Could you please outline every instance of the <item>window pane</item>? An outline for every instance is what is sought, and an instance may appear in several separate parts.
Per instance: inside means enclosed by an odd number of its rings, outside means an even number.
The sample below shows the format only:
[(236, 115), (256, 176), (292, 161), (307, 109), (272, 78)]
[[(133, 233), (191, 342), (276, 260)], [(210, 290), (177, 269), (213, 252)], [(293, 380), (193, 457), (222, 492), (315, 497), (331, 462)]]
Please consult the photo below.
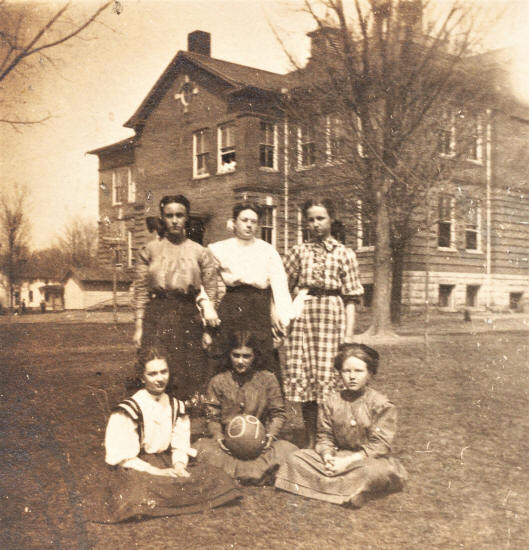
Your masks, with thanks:
[(451, 222), (440, 222), (438, 227), (439, 231), (438, 242), (438, 246), (448, 248), (451, 246), (451, 238), (450, 240), (451, 232)]
[(468, 250), (476, 250), (478, 249), (478, 245), (477, 232), (468, 230), (465, 233), (466, 239), (466, 243), (465, 248)]

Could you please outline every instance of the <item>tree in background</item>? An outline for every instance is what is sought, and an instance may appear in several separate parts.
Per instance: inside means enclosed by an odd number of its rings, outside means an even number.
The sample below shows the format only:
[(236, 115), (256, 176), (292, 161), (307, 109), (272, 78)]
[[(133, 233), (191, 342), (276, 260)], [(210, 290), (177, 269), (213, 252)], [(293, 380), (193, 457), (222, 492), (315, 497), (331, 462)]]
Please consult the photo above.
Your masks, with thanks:
[[(320, 156), (327, 162), (315, 164), (314, 178), (340, 191), (342, 208), (356, 213), (364, 238), (369, 235), (374, 246), (374, 278), (373, 319), (368, 334), (392, 334), (392, 318), (397, 321), (400, 316), (404, 256), (411, 238), (425, 228), (425, 222), (433, 225), (436, 221), (424, 215), (430, 208), (432, 195), (450, 183), (458, 164), (458, 152), (452, 150), (450, 135), (454, 126), (465, 127), (467, 145), (461, 148), (461, 153), (476, 140), (474, 129), (490, 86), (486, 67), (472, 56), (472, 47), (480, 37), (479, 27), (481, 14), (461, 1), (431, 2), (421, 0), (354, 0), (351, 14), (346, 14), (342, 0), (305, 1), (305, 6), (318, 26), (312, 37), (313, 50), (309, 64), (294, 73), (286, 109), (290, 119), (297, 120), (310, 133), (318, 121), (326, 120), (326, 140)], [(301, 140), (302, 154), (317, 156), (317, 151), (305, 151)]]
[(54, 248), (58, 250), (62, 253), (65, 264), (70, 267), (88, 267), (92, 266), (96, 263), (98, 240), (98, 231), (97, 222), (90, 220), (81, 218), (71, 219), (65, 227), (61, 235), (57, 239)]
[(3, 286), (5, 286), (8, 297), (8, 307), (12, 309), (15, 288), (26, 266), (29, 256), (30, 225), (29, 220), (29, 193), (26, 187), (19, 185), (8, 187), (4, 185), (0, 190), (0, 270), (4, 277)]
[(7, 79), (18, 77), (24, 81), (32, 70), (39, 70), (55, 66), (57, 59), (56, 48), (81, 35), (85, 36), (85, 31), (98, 20), (99, 16), (111, 5), (111, 1), (104, 2), (83, 17), (77, 14), (73, 15), (70, 1), (59, 8), (54, 4), (52, 13), (49, 6), (35, 3), (16, 3), (0, 0), (0, 80), (2, 93), (0, 97), (0, 123), (10, 124), (15, 129), (23, 125), (43, 122), (47, 117), (34, 120), (20, 118), (16, 113), (20, 98), (19, 93), (10, 93), (11, 97), (6, 97)]

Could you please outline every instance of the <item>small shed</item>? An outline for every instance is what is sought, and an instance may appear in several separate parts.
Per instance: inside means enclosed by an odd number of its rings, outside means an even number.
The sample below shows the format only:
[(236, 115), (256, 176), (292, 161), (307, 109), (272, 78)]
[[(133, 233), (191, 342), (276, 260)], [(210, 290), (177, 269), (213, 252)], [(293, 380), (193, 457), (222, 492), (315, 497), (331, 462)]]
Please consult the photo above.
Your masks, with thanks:
[[(94, 309), (98, 307), (104, 308), (112, 303), (113, 293), (113, 270), (104, 268), (72, 268), (66, 275), (63, 281), (64, 293), (64, 309), (71, 310)], [(119, 270), (117, 272), (117, 298), (119, 304), (129, 303), (132, 277), (129, 273)]]

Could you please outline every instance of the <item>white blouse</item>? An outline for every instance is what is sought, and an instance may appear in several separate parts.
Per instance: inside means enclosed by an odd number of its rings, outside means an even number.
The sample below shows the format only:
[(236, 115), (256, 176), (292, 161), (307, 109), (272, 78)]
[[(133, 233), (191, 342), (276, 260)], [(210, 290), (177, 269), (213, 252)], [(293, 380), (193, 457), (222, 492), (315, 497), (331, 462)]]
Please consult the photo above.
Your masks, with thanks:
[(208, 245), (217, 262), (217, 266), (223, 282), (227, 286), (234, 286), (245, 284), (261, 289), (271, 287), (275, 305), (279, 318), (286, 327), (292, 317), (292, 302), (288, 287), (288, 281), (281, 257), (273, 246), (259, 238), (251, 241), (247, 241), (234, 237)]
[[(107, 425), (105, 437), (106, 463), (110, 465), (122, 465), (126, 461), (138, 457), (141, 449), (150, 454), (159, 453), (171, 448), (173, 464), (180, 462), (187, 466), (189, 456), (194, 456), (195, 450), (190, 447), (190, 421), (187, 415), (179, 415), (173, 426), (173, 413), (169, 396), (165, 393), (158, 397), (151, 394), (146, 389), (141, 389), (132, 396), (140, 408), (143, 418), (142, 440), (140, 442), (137, 420), (135, 420), (124, 411), (116, 411), (111, 414)], [(179, 403), (182, 412), (183, 404)]]

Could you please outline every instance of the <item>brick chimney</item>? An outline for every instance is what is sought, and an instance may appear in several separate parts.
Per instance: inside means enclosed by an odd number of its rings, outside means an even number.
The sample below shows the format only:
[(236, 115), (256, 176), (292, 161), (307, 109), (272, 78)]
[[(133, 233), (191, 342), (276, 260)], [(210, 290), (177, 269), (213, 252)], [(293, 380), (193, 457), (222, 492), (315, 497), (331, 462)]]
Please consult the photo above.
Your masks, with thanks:
[(188, 34), (188, 51), (204, 55), (210, 57), (211, 55), (211, 37), (210, 33), (200, 30), (196, 30)]

